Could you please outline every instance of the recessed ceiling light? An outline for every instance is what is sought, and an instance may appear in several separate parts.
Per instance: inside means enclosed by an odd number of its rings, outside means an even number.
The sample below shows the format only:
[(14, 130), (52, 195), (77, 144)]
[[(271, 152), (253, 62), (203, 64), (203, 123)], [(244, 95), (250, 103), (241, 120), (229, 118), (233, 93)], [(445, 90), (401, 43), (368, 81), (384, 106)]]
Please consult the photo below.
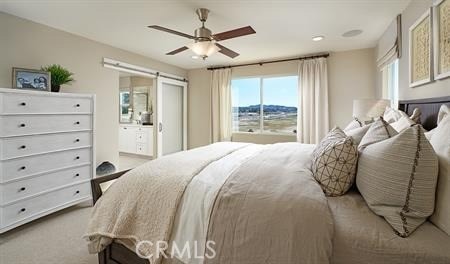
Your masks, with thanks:
[(326, 37), (322, 36), (316, 36), (311, 39), (314, 41), (320, 41), (324, 39)]
[(344, 37), (354, 37), (361, 34), (363, 31), (358, 29), (356, 30), (352, 30), (348, 31), (341, 35)]
[(199, 59), (200, 57), (196, 55), (192, 55), (191, 58), (194, 59)]

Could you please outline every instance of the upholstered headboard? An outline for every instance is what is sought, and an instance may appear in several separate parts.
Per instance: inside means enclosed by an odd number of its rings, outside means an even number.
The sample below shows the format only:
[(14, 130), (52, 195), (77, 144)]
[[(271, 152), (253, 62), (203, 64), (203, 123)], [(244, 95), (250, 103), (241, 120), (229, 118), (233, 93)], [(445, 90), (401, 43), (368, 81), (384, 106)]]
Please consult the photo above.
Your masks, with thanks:
[(431, 98), (426, 99), (408, 100), (399, 100), (399, 109), (403, 111), (410, 116), (415, 108), (419, 108), (421, 111), (421, 118), (420, 118), (422, 126), (427, 130), (430, 130), (436, 127), (437, 117), (440, 108), (442, 104), (446, 104), (446, 105), (450, 106), (450, 96), (445, 97)]

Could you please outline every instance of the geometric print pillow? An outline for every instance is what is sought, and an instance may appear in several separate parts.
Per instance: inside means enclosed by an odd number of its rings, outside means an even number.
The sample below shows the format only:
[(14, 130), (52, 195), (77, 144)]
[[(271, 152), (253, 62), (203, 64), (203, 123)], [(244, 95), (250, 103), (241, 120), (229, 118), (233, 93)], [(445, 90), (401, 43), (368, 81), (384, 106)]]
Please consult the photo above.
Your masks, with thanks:
[(357, 146), (354, 145), (352, 137), (347, 136), (340, 128), (336, 127), (328, 133), (326, 137), (319, 143), (313, 153), (313, 158), (312, 171), (314, 177), (320, 185), (322, 189), (327, 196), (339, 196), (346, 193), (354, 183), (358, 158)]

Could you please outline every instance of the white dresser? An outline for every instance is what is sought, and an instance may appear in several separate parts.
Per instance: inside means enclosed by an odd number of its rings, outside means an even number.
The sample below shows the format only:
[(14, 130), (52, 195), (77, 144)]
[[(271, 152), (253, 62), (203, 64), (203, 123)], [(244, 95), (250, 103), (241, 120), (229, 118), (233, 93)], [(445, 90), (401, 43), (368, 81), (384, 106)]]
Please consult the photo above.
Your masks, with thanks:
[(61, 209), (92, 199), (90, 180), (93, 176), (95, 168), (94, 156), (94, 123), (95, 97), (91, 95), (39, 92), (0, 88), (0, 233)]
[(129, 153), (148, 156), (153, 156), (153, 126), (147, 126), (131, 124), (120, 124), (119, 129), (119, 152)]

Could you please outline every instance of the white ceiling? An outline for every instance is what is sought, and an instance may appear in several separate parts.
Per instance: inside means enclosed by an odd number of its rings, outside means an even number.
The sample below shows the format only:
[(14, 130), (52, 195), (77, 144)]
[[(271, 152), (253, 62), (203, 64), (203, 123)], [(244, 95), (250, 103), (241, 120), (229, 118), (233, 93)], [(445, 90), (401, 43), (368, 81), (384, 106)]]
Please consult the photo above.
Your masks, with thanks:
[[(229, 0), (192, 1), (174, 0), (163, 1), (141, 0), (100, 0), (90, 1), (86, 0), (8, 1), (0, 0), (0, 11), (8, 13), (94, 40), (188, 69), (214, 65), (225, 65), (279, 58), (283, 58), (324, 51), (338, 51), (374, 47), (378, 39), (391, 22), (408, 4), (410, 0), (274, 0), (249, 0), (245, 1)], [(244, 26), (250, 25), (255, 29), (256, 34), (234, 39), (226, 40), (220, 43), (242, 55), (232, 59), (216, 53), (205, 61), (192, 59), (190, 50), (173, 56), (168, 56), (163, 54), (190, 43), (189, 39), (149, 29), (145, 26), (154, 24), (191, 34), (201, 24), (194, 11), (199, 7), (205, 7), (211, 10), (206, 26), (216, 33)], [(364, 31), (361, 35), (351, 38), (345, 38), (341, 36), (344, 32), (358, 28)], [(319, 42), (312, 42), (311, 37), (322, 34), (326, 39)]]

